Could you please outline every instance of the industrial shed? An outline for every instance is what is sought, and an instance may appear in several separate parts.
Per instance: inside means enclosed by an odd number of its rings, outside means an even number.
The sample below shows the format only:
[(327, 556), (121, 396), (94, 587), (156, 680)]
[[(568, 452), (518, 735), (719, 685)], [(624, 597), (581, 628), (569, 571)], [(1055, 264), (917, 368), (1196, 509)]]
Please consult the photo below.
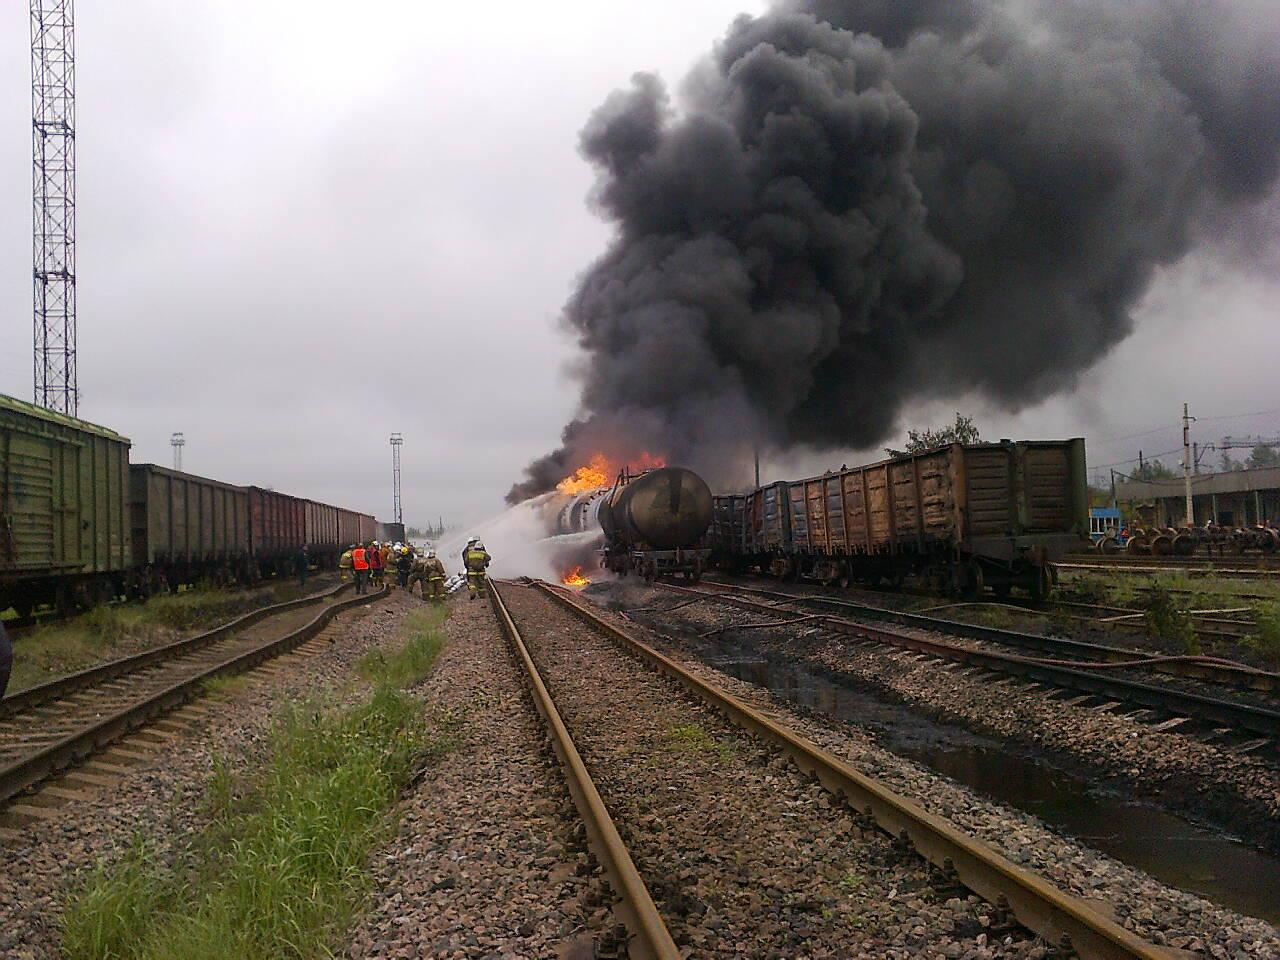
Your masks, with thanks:
[[(1280, 467), (1263, 468), (1195, 475), (1191, 477), (1194, 515), (1194, 525), (1202, 526), (1209, 521), (1224, 527), (1245, 527), (1261, 524), (1280, 525)], [(1183, 478), (1152, 481), (1130, 480), (1116, 483), (1116, 497), (1119, 502), (1132, 505), (1140, 515), (1156, 526), (1185, 526), (1185, 487)]]

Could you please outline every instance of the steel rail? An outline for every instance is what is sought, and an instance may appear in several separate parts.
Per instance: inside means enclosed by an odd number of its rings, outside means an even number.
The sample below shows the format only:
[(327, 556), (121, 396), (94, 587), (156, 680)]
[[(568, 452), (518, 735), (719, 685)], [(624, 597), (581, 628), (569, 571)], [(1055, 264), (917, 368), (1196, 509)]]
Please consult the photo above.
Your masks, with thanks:
[(629, 956), (642, 960), (678, 960), (681, 956), (600, 795), (545, 684), (522, 636), (498, 590), (496, 581), (490, 579), (487, 584), (490, 601), (498, 622), (526, 676), (535, 706), (547, 725), (553, 747), (560, 761), (570, 793), (586, 828), (590, 845), (620, 900), (619, 913), (634, 937), (629, 944)]
[[(1273, 739), (1280, 737), (1280, 712), (1076, 668), (1045, 663), (1029, 657), (953, 645), (824, 614), (815, 616), (815, 622), (832, 631), (875, 642), (910, 650), (1007, 674), (1024, 677), (1051, 685), (1109, 697), (1202, 720)], [(663, 589), (684, 593), (691, 593), (745, 609), (783, 616), (793, 612), (730, 595), (661, 583)]]
[(725, 713), (732, 721), (781, 748), (801, 768), (854, 808), (869, 814), (890, 836), (909, 839), (921, 856), (991, 903), (1005, 903), (1019, 923), (1052, 944), (1069, 946), (1085, 958), (1169, 960), (1174, 954), (1133, 934), (1068, 893), (1006, 859), (986, 843), (965, 834), (945, 818), (930, 813), (724, 691), (700, 679), (678, 663), (610, 623), (570, 597), (538, 580), (533, 584), (585, 622), (618, 643), (622, 649), (683, 684), (690, 692)]
[(349, 584), (341, 584), (331, 590), (254, 610), (206, 632), (132, 655), (87, 668), (13, 693), (0, 700), (0, 720), (37, 705), (109, 679), (130, 673), (155, 663), (190, 653), (272, 616), (334, 597), (353, 586)]
[[(993, 643), (1015, 648), (1042, 651), (1086, 661), (1123, 662), (1152, 655), (1151, 651), (1139, 651), (1090, 642), (1041, 635), (963, 622), (906, 611), (899, 611), (832, 597), (797, 594), (725, 583), (721, 581), (704, 581), (704, 585), (723, 587), (726, 591), (753, 595), (842, 611), (861, 617)], [(1262, 691), (1280, 690), (1280, 674), (1247, 667), (1184, 661), (1167, 661), (1143, 665), (1143, 669)], [(681, 590), (688, 589), (664, 582), (660, 586)]]
[(234, 656), (89, 724), (53, 743), (16, 760), (0, 769), (0, 802), (6, 801), (31, 786), (73, 764), (155, 718), (169, 712), (200, 694), (207, 680), (220, 676), (242, 672), (297, 647), (319, 633), (335, 616), (345, 610), (386, 597), (390, 588), (384, 587), (380, 592), (348, 598), (324, 609), (313, 620), (286, 635)]

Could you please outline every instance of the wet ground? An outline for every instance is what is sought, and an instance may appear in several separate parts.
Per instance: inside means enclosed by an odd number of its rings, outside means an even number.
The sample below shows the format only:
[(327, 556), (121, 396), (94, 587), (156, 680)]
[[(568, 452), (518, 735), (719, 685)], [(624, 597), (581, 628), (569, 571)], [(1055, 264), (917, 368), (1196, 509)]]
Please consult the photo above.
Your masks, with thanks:
[[(682, 650), (731, 675), (768, 689), (772, 694), (811, 711), (872, 733), (882, 746), (999, 802), (1034, 815), (1057, 830), (1177, 888), (1190, 891), (1242, 913), (1280, 923), (1280, 858), (1257, 850), (1217, 830), (1134, 800), (1068, 771), (1024, 747), (933, 720), (907, 706), (837, 678), (779, 658), (747, 634), (736, 632), (681, 641)], [(603, 595), (592, 598), (613, 607)]]

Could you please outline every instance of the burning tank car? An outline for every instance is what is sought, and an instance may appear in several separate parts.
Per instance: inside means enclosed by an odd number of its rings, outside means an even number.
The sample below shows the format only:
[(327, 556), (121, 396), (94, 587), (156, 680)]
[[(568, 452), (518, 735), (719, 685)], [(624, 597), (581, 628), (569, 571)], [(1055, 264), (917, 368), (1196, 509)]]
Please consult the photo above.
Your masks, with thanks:
[(739, 572), (751, 569), (786, 579), (807, 579), (846, 586), (852, 581), (898, 584), (911, 575), (944, 592), (976, 594), (988, 586), (1001, 596), (1018, 586), (1038, 598), (1053, 590), (1053, 561), (1065, 553), (1088, 545), (1089, 517), (1083, 439), (950, 445), (804, 480), (775, 482), (742, 495), (715, 496), (711, 540), (718, 565)]
[(561, 533), (582, 533), (598, 524), (605, 538), (600, 555), (600, 566), (622, 576), (633, 571), (650, 580), (662, 575), (682, 573), (691, 580), (699, 580), (712, 552), (705, 538), (712, 519), (712, 495), (706, 482), (693, 471), (676, 467), (664, 467), (635, 474), (622, 470), (612, 488), (597, 490), (575, 496), (562, 508), (557, 526)]

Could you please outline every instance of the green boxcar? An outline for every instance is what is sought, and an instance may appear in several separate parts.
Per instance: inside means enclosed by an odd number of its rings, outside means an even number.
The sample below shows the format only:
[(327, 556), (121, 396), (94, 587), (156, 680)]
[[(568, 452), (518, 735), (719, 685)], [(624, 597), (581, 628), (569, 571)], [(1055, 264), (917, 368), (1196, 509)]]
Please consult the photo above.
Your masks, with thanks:
[(113, 431), (0, 394), (0, 611), (13, 605), (22, 616), (38, 604), (51, 603), (64, 607), (100, 602), (126, 590), (131, 554), (129, 499), (129, 440)]

